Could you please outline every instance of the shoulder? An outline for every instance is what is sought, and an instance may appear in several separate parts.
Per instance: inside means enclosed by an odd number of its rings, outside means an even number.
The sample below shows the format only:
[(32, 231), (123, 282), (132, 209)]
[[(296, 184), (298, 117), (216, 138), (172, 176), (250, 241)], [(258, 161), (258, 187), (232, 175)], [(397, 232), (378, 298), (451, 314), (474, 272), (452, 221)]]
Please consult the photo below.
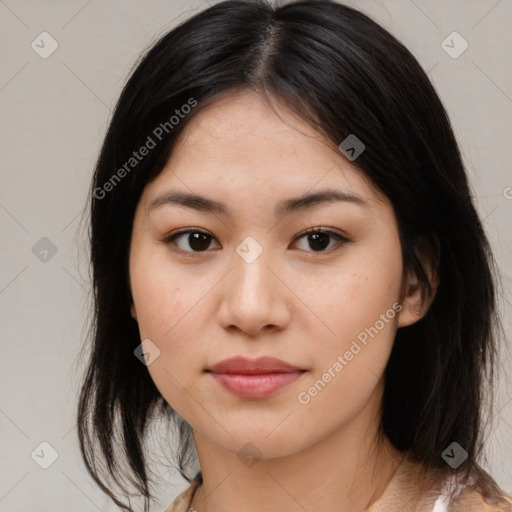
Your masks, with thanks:
[(487, 497), (477, 490), (467, 489), (461, 493), (460, 497), (453, 502), (452, 507), (445, 510), (453, 510), (453, 512), (512, 512), (512, 501), (509, 497), (503, 496), (498, 498), (494, 497)]
[(181, 494), (179, 494), (165, 511), (166, 512), (189, 512), (191, 502), (196, 491), (200, 484), (200, 480), (196, 477), (191, 483), (188, 488), (184, 490)]
[(406, 455), (382, 496), (368, 508), (366, 512), (395, 512), (399, 511), (416, 512), (512, 512), (512, 498), (505, 493), (496, 483), (490, 475), (479, 466), (475, 466), (467, 479), (461, 472), (455, 473), (447, 472), (438, 468), (428, 468), (416, 461), (410, 460)]
[(442, 493), (436, 501), (437, 509), (435, 507), (433, 512), (512, 512), (512, 498), (505, 493), (496, 483), (489, 474), (480, 469), (477, 475), (471, 477), (468, 481), (460, 482), (453, 476), (447, 478)]
[[(428, 489), (417, 485), (422, 479), (419, 474), (424, 475), (419, 465), (405, 461), (397, 472), (390, 485), (382, 497), (368, 509), (368, 512), (396, 511), (398, 505), (405, 506), (418, 511), (433, 512), (512, 512), (512, 497), (508, 496), (496, 483), (489, 474), (479, 467), (472, 477), (466, 480), (459, 475), (448, 475), (442, 481)], [(165, 512), (198, 512), (190, 508), (192, 500), (197, 489), (200, 485), (200, 479), (198, 474), (187, 488), (177, 496)]]

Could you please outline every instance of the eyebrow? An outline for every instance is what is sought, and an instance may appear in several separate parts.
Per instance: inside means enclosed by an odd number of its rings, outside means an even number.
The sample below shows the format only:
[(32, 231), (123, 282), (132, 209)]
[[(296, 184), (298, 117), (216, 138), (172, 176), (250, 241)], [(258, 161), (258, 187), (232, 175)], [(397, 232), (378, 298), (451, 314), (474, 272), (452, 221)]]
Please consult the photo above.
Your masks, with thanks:
[[(292, 198), (281, 201), (274, 206), (274, 216), (280, 216), (310, 209), (321, 204), (327, 204), (337, 202), (346, 202), (355, 204), (366, 208), (370, 206), (367, 202), (357, 195), (344, 191), (332, 189), (325, 189), (313, 193), (309, 193), (296, 198)], [(217, 214), (227, 216), (231, 216), (230, 210), (224, 203), (199, 195), (174, 191), (170, 191), (155, 198), (148, 207), (148, 213), (155, 209), (165, 205), (176, 205), (204, 212)]]

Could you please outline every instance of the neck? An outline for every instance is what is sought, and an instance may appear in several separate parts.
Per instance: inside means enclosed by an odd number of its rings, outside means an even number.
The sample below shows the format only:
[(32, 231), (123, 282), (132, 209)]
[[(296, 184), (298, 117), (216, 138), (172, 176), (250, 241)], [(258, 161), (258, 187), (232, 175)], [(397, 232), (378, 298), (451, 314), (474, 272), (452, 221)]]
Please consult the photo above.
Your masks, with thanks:
[(374, 404), (368, 403), (364, 410), (350, 423), (344, 425), (319, 441), (286, 457), (263, 458), (250, 467), (244, 466), (233, 452), (226, 450), (194, 430), (194, 437), (204, 483), (197, 490), (191, 505), (198, 512), (223, 512), (239, 510), (249, 512), (265, 510), (269, 512), (286, 510), (295, 511), (352, 512), (365, 510), (382, 495), (403, 458), (403, 454), (395, 450), (387, 438), (380, 436), (375, 421), (369, 421), (375, 411)]

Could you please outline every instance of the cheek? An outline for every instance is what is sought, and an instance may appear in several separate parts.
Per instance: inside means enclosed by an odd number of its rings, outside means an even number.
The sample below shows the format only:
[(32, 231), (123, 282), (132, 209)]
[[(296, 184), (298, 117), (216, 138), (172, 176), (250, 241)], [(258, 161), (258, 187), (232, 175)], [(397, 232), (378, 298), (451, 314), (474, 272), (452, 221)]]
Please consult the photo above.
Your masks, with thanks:
[(312, 399), (311, 407), (319, 413), (334, 400), (346, 404), (338, 410), (340, 415), (363, 404), (375, 388), (389, 358), (396, 332), (396, 326), (400, 307), (397, 302), (401, 278), (401, 264), (400, 253), (395, 246), (382, 244), (380, 251), (360, 251), (352, 258), (346, 260), (338, 272), (333, 272), (328, 286), (310, 293), (305, 299), (317, 313), (328, 330), (322, 329), (327, 335), (317, 338), (314, 350), (316, 363), (314, 375), (308, 385), (318, 384), (311, 392), (319, 397)]
[(154, 258), (152, 264), (138, 265), (134, 259), (132, 279), (133, 298), (137, 311), (137, 321), (141, 339), (148, 339), (155, 345), (158, 356), (147, 368), (155, 385), (167, 402), (180, 413), (187, 404), (180, 404), (185, 394), (184, 389), (190, 386), (190, 374), (196, 368), (199, 355), (197, 346), (192, 342), (194, 335), (190, 328), (190, 320), (194, 316), (186, 313), (192, 308), (188, 304), (188, 289), (184, 283), (177, 282), (178, 276), (168, 276), (168, 270), (156, 264)]
[(301, 277), (299, 283), (304, 303), (310, 307), (322, 321), (322, 332), (329, 333), (335, 338), (347, 340), (347, 337), (354, 337), (365, 328), (379, 320), (381, 314), (386, 313), (398, 299), (401, 282), (401, 260), (394, 247), (383, 247), (379, 250), (360, 250), (343, 259), (338, 267), (333, 267), (323, 279), (310, 273)]
[[(376, 305), (365, 303), (367, 310), (362, 312), (353, 304), (339, 311), (337, 317), (332, 317), (331, 322), (336, 334), (315, 343), (314, 355), (315, 363), (311, 377), (298, 391), (296, 399), (299, 404), (306, 407), (310, 418), (330, 418), (328, 424), (333, 425), (343, 424), (357, 415), (375, 394), (391, 353), (396, 332), (396, 311), (391, 307), (386, 309), (380, 308), (377, 300)], [(385, 320), (379, 319), (383, 313)]]
[(347, 263), (347, 275), (345, 282), (350, 300), (357, 304), (359, 310), (364, 316), (373, 315), (375, 320), (398, 299), (402, 277), (402, 258), (399, 241), (390, 232), (387, 236), (384, 230), (378, 237), (356, 254), (352, 260)]
[(141, 338), (149, 338), (159, 350), (159, 355), (147, 368), (155, 385), (165, 399), (177, 413), (188, 418), (196, 413), (189, 397), (197, 395), (194, 389), (198, 371), (198, 362), (201, 358), (200, 347), (195, 341), (196, 337), (193, 328), (195, 310), (190, 302), (190, 294), (185, 283), (178, 283), (178, 276), (165, 276), (165, 272), (159, 272), (158, 266), (149, 266), (147, 270), (140, 272), (134, 282), (134, 298), (137, 308), (138, 322)]
[(173, 326), (184, 314), (186, 307), (184, 299), (188, 299), (189, 294), (182, 276), (165, 263), (165, 258), (156, 251), (143, 251), (134, 254), (130, 267), (133, 300), (136, 306), (138, 323), (142, 334), (163, 341)]
[(164, 251), (152, 248), (134, 255), (131, 265), (131, 278), (133, 299), (137, 310), (137, 320), (141, 336), (151, 339), (162, 352), (173, 353), (172, 357), (167, 355), (170, 364), (177, 367), (180, 361), (194, 359), (199, 349), (196, 342), (200, 328), (198, 318), (205, 316), (205, 308), (208, 303), (204, 297), (211, 285), (207, 277), (193, 275), (169, 264), (168, 258)]

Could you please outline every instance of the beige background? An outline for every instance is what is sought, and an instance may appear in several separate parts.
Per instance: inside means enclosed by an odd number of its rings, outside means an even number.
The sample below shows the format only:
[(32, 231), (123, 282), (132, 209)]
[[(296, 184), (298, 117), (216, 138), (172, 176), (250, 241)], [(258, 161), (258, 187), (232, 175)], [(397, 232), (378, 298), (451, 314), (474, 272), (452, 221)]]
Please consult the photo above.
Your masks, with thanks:
[[(111, 114), (111, 110), (139, 53), (160, 34), (208, 4), (203, 0), (155, 0), (147, 2), (112, 0), (74, 0), (70, 1), (0, 0), (0, 164), (2, 183), (0, 194), (1, 255), (0, 270), (1, 365), (0, 396), (0, 512), (36, 511), (40, 512), (116, 510), (93, 485), (79, 457), (74, 415), (78, 385), (76, 364), (87, 308), (87, 265), (77, 228), (95, 160)], [(512, 44), (512, 0), (364, 0), (349, 2), (369, 14), (404, 42), (429, 73), (450, 115), (477, 198), (477, 203), (503, 274), (503, 316), (509, 339), (511, 334), (512, 248), (512, 176), (509, 151), (512, 146), (512, 73), (510, 63)], [(505, 490), (512, 494), (512, 392), (510, 384), (511, 358), (502, 354), (503, 377), (499, 391), (495, 430), (488, 446), (489, 469)], [(162, 511), (186, 485), (176, 471), (163, 474), (170, 483), (162, 492), (162, 502), (152, 510)], [(467, 50), (455, 60), (446, 53), (440, 43), (455, 30), (470, 44)], [(44, 60), (30, 45), (45, 30), (59, 44), (55, 52)], [(41, 442), (48, 442), (59, 455), (53, 464), (43, 470), (31, 457), (50, 460), (51, 448), (38, 448)], [(47, 35), (45, 50), (52, 48)]]

